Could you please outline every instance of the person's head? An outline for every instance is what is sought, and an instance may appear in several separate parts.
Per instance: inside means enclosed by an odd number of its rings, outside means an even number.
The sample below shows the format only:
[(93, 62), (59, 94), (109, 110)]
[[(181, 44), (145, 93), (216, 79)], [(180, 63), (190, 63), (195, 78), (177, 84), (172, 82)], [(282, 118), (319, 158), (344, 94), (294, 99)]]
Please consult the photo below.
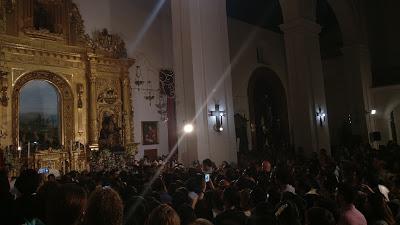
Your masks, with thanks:
[(212, 223), (208, 220), (200, 218), (197, 219), (193, 222), (189, 225), (213, 225), (213, 223)]
[(205, 182), (204, 175), (199, 173), (193, 176), (186, 181), (185, 185), (189, 192), (191, 192), (200, 193), (205, 185)]
[(146, 225), (180, 225), (180, 219), (178, 215), (174, 209), (169, 206), (165, 204), (163, 204), (153, 209), (153, 210), (150, 214), (147, 220)]
[(289, 201), (281, 201), (277, 206), (275, 211), (275, 215), (277, 220), (277, 224), (280, 225), (300, 225), (299, 213), (298, 209), (295, 204)]
[(125, 205), (124, 214), (124, 220), (126, 224), (133, 225), (142, 225), (145, 223), (148, 212), (148, 208), (146, 200), (143, 197), (139, 196), (134, 196), (129, 199)]
[(189, 193), (189, 192), (185, 187), (181, 187), (177, 189), (173, 195), (172, 202), (174, 207), (177, 208), (181, 205), (184, 204), (191, 204), (191, 200), (188, 195)]
[(240, 204), (240, 197), (239, 193), (236, 189), (232, 187), (227, 187), (223, 192), (223, 200), (222, 198), (225, 208), (225, 209), (229, 209), (233, 207), (238, 207)]
[(103, 188), (98, 188), (91, 194), (88, 202), (88, 206), (86, 211), (85, 220), (87, 225), (121, 225), (123, 216), (123, 206), (122, 201), (118, 193), (109, 187), (101, 187)]
[(367, 198), (366, 205), (367, 217), (372, 220), (384, 220), (389, 225), (393, 225), (396, 223), (394, 219), (393, 215), (390, 209), (385, 200), (385, 199), (384, 195), (378, 192), (370, 194)]
[(346, 183), (341, 183), (343, 184), (339, 184), (337, 194), (337, 200), (340, 205), (342, 205), (353, 204), (356, 196), (356, 192), (354, 188), (350, 185)]
[(30, 195), (36, 192), (41, 182), (41, 178), (38, 173), (34, 170), (30, 169), (26, 170), (24, 170), (17, 179), (15, 185), (19, 192), (23, 195)]
[(262, 171), (266, 173), (272, 172), (271, 171), (272, 167), (271, 163), (267, 160), (264, 160), (262, 163)]
[(326, 209), (318, 207), (313, 207), (308, 210), (306, 214), (306, 224), (309, 225), (335, 225), (336, 223), (334, 217), (332, 213)]
[[(86, 192), (80, 187), (74, 184), (65, 184), (59, 187), (58, 187), (56, 193), (53, 189), (52, 193), (47, 193), (49, 194), (46, 206), (46, 223), (49, 225), (70, 225), (74, 224), (79, 220), (83, 218), (84, 210), (86, 206), (87, 198)], [(50, 185), (49, 188), (53, 188)]]
[(209, 159), (204, 159), (202, 162), (203, 171), (206, 172), (211, 172), (213, 169), (213, 162)]
[(47, 176), (47, 180), (52, 182), (56, 181), (56, 178), (54, 174), (50, 174)]
[(250, 210), (251, 208), (251, 200), (250, 196), (251, 190), (249, 189), (244, 189), (240, 191), (240, 208), (245, 211), (246, 210)]

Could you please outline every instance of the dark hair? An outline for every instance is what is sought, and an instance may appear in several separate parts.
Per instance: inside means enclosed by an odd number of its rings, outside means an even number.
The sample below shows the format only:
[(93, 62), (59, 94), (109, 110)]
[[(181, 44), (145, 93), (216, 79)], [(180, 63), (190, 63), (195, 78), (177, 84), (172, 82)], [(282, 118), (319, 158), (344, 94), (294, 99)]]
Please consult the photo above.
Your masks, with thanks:
[(240, 205), (240, 197), (239, 193), (236, 189), (232, 187), (229, 187), (225, 189), (223, 193), (223, 201), (225, 205), (239, 207)]
[(208, 159), (204, 159), (202, 162), (202, 164), (209, 167), (213, 167), (213, 164), (211, 160), (207, 158)]
[(87, 197), (86, 192), (80, 187), (75, 184), (65, 184), (57, 188), (57, 192), (53, 193), (49, 193), (48, 199), (48, 203), (46, 207), (46, 216), (48, 225), (71, 225), (75, 223), (82, 218), (86, 205)]
[(356, 196), (356, 192), (354, 188), (350, 185), (346, 183), (340, 183), (338, 187), (338, 194), (342, 195), (344, 200), (347, 204), (355, 203), (354, 202)]
[(125, 224), (134, 225), (143, 225), (149, 212), (148, 211), (147, 201), (142, 197), (140, 196), (135, 196), (131, 198), (130, 198), (125, 206), (124, 213), (124, 218)]
[(298, 209), (295, 204), (290, 201), (281, 201), (277, 206), (275, 211), (275, 215), (277, 219), (279, 225), (300, 225), (299, 217), (299, 213)]
[(41, 181), (41, 179), (39, 175), (35, 170), (31, 169), (26, 169), (28, 170), (24, 170), (17, 179), (15, 183), (16, 188), (24, 195), (30, 195), (36, 192), (39, 185)]
[(332, 213), (326, 209), (318, 207), (314, 207), (312, 208), (311, 208), (307, 211), (306, 216), (308, 223), (306, 224), (311, 225), (335, 225), (336, 223), (334, 217)]
[(182, 187), (180, 189), (179, 187), (173, 195), (172, 201), (173, 205), (175, 208), (176, 209), (183, 204), (191, 204), (191, 200), (188, 195), (189, 191), (186, 188)]
[(119, 195), (116, 191), (109, 187), (104, 187), (102, 188), (97, 188), (90, 196), (86, 213), (85, 217), (86, 225), (121, 225), (123, 217), (123, 206), (122, 201)]
[(385, 198), (382, 193), (377, 192), (373, 193), (368, 196), (368, 200), (370, 207), (370, 212), (369, 219), (373, 221), (376, 220), (383, 220), (389, 225), (395, 225), (396, 223), (392, 213), (385, 200)]
[(169, 206), (165, 204), (163, 204), (153, 209), (153, 210), (150, 214), (147, 220), (146, 225), (180, 225), (180, 219), (178, 215), (174, 209)]

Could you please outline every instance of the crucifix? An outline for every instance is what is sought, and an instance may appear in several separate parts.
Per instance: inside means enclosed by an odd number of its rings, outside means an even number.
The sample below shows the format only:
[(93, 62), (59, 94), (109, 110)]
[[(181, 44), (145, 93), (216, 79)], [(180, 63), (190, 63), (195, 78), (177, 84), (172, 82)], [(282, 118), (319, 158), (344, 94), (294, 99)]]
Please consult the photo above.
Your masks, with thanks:
[(222, 120), (224, 115), (225, 117), (225, 111), (219, 109), (219, 104), (216, 104), (215, 106), (215, 110), (213, 111), (209, 111), (209, 116), (214, 116), (216, 119), (216, 124), (214, 126), (214, 130), (217, 132), (221, 132), (223, 131)]

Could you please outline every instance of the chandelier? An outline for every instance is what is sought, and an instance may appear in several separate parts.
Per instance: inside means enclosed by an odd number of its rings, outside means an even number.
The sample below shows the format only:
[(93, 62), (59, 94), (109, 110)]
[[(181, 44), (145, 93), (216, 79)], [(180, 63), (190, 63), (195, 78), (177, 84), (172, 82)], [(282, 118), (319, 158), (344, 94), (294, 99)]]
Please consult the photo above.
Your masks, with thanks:
[(154, 105), (157, 111), (161, 118), (161, 121), (168, 121), (168, 99), (175, 98), (174, 79), (174, 75), (173, 71), (164, 69), (159, 71), (159, 88), (153, 88), (153, 83), (149, 79), (145, 79), (142, 73), (140, 66), (136, 66), (136, 71), (134, 83), (135, 85), (134, 90), (142, 94), (143, 98), (149, 103), (149, 106), (152, 106), (152, 102), (156, 99), (157, 102)]

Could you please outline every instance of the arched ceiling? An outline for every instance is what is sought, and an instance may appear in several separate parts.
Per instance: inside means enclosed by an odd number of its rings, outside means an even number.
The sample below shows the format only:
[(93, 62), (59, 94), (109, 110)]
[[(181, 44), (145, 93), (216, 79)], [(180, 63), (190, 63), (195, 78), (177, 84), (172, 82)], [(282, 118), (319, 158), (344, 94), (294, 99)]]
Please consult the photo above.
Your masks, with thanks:
[[(228, 16), (250, 24), (258, 26), (278, 33), (282, 33), (279, 27), (283, 22), (282, 12), (279, 0), (227, 0), (227, 12)], [(338, 22), (333, 11), (326, 0), (318, 0), (316, 9), (317, 11), (317, 23), (321, 25), (320, 41), (321, 45), (321, 54), (323, 58), (333, 57), (338, 55), (342, 46), (342, 38)]]

